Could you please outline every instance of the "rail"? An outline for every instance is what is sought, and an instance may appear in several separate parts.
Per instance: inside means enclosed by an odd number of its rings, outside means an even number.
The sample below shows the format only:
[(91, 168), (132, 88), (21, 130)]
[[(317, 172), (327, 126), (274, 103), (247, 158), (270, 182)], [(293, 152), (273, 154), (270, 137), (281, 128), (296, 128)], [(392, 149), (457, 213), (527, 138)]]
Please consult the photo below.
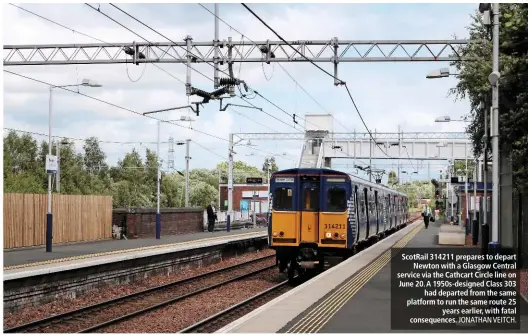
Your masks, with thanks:
[[(208, 277), (239, 268), (262, 261), (275, 257), (275, 255), (262, 257), (192, 277), (179, 280), (151, 288), (138, 292), (115, 298), (49, 317), (4, 330), (5, 333), (34, 333), (45, 328), (48, 332), (53, 325), (60, 325), (65, 322), (73, 320), (77, 322), (83, 320), (90, 322), (91, 318), (91, 314), (100, 312), (102, 309), (109, 308), (131, 302), (136, 302), (144, 300), (151, 295), (158, 292), (170, 289), (177, 286), (195, 282), (199, 279), (209, 278)], [(277, 266), (272, 265), (212, 285), (198, 289), (192, 292), (169, 299), (165, 299), (160, 302), (147, 307), (107, 321), (92, 326), (84, 329), (78, 332), (92, 332), (135, 316), (164, 306), (183, 299), (250, 276)]]

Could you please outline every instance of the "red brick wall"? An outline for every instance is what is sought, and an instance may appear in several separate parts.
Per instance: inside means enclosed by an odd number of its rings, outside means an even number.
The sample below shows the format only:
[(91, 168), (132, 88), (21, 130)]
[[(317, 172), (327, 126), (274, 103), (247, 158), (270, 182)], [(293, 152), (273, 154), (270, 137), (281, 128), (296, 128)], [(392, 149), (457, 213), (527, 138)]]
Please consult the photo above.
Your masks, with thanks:
[[(204, 210), (201, 208), (173, 208), (168, 209), (161, 209), (161, 235), (179, 235), (204, 231), (203, 216)], [(156, 218), (156, 209), (131, 209), (129, 210), (117, 210), (113, 211), (113, 226), (115, 223), (119, 226), (125, 228), (125, 233), (128, 239), (135, 238), (150, 238), (155, 236)], [(121, 219), (125, 214), (126, 220)]]
[[(233, 191), (233, 211), (240, 211), (240, 202), (243, 198), (243, 191), (268, 191), (268, 185), (257, 185), (255, 186), (234, 186)], [(224, 204), (228, 197), (228, 191), (227, 186), (221, 185), (220, 190), (221, 208), (223, 209), (225, 208)], [(267, 196), (266, 198), (255, 198), (259, 201), (267, 200)]]

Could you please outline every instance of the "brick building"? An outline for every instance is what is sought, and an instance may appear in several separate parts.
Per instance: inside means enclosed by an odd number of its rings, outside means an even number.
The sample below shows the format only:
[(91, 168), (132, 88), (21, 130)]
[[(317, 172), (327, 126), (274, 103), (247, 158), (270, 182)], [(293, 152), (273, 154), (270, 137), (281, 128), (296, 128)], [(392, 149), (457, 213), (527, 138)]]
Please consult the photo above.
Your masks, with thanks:
[[(233, 184), (233, 211), (242, 212), (253, 210), (257, 213), (266, 213), (268, 210), (268, 184), (254, 185), (246, 184)], [(228, 206), (228, 189), (227, 184), (220, 184), (220, 207), (221, 211), (226, 211)]]

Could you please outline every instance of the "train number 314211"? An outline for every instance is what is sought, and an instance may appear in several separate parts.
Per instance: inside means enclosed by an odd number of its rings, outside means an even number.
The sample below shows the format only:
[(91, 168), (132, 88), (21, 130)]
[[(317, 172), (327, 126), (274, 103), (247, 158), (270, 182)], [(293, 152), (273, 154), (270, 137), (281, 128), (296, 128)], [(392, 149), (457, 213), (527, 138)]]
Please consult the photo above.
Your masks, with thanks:
[(345, 224), (325, 224), (325, 229), (345, 229)]

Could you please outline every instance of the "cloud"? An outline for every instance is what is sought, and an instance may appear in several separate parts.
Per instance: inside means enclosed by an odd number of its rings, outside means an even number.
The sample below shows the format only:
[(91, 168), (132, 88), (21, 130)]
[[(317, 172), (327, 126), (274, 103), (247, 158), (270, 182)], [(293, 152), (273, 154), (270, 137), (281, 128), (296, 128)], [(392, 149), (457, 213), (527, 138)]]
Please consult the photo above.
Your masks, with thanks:
[[(169, 120), (188, 115), (196, 120), (181, 127), (163, 124), (160, 133), (161, 142), (167, 142), (171, 135), (176, 141), (189, 138), (216, 153), (205, 150), (193, 143), (192, 167), (213, 167), (227, 155), (229, 134), (240, 132), (272, 132), (267, 126), (279, 132), (294, 132), (292, 118), (293, 112), (302, 117), (308, 113), (334, 113), (336, 131), (366, 131), (344, 88), (333, 86), (333, 80), (308, 63), (281, 64), (324, 108), (320, 107), (299, 88), (278, 64), (236, 64), (234, 71), (255, 89), (283, 109), (285, 113), (258, 96), (249, 101), (289, 125), (284, 124), (255, 109), (235, 107), (244, 117), (229, 110), (220, 113), (217, 101), (204, 106), (198, 116), (187, 110), (153, 114), (158, 118)], [(474, 5), (445, 4), (441, 5), (338, 4), (330, 5), (306, 4), (251, 4), (251, 8), (287, 40), (328, 40), (336, 36), (340, 39), (450, 39), (453, 33), (465, 37), (468, 16), (474, 9)], [(464, 125), (457, 123), (442, 124), (432, 122), (437, 116), (448, 115), (455, 119), (468, 112), (468, 101), (453, 102), (446, 94), (455, 83), (454, 79), (426, 80), (424, 75), (434, 68), (448, 66), (444, 63), (340, 63), (338, 76), (346, 81), (363, 118), (370, 129), (380, 131), (396, 131), (399, 124), (404, 131), (460, 131)], [(80, 88), (81, 92), (140, 113), (152, 110), (187, 105), (189, 101), (182, 81), (186, 80), (186, 66), (179, 64), (159, 64), (169, 75), (151, 65), (116, 64), (112, 65), (85, 65), (5, 67), (10, 71), (58, 85), (77, 83), (83, 78), (95, 79), (104, 86), (100, 88)], [(53, 98), (54, 118), (53, 134), (79, 138), (97, 136), (100, 140), (121, 141), (155, 142), (157, 136), (156, 121), (71, 93), (55, 89)], [(189, 33), (196, 42), (213, 40), (214, 17), (196, 4), (120, 4), (119, 7), (175, 41), (182, 41)], [(47, 133), (49, 89), (45, 86), (4, 72), (4, 125), (8, 127)], [(25, 8), (72, 28), (107, 42), (142, 41), (142, 39), (83, 4), (20, 4)], [(95, 43), (92, 39), (62, 28), (10, 6), (4, 6), (4, 44)], [(249, 157), (252, 149), (239, 147), (235, 158), (261, 167), (265, 155), (276, 154), (280, 169), (290, 167), (298, 160), (301, 141), (253, 141), (263, 151)], [(239, 4), (221, 4), (220, 17), (254, 41), (279, 39)], [(162, 37), (106, 4), (101, 4), (101, 11), (114, 18), (150, 41), (166, 41)], [(134, 146), (156, 148), (154, 144), (102, 144), (108, 155), (109, 162), (113, 164)], [(213, 90), (213, 83), (192, 71), (192, 85), (205, 90)], [(220, 22), (220, 39), (231, 37), (235, 43), (240, 41), (241, 35)], [(206, 64), (194, 64), (193, 68), (213, 78), (213, 68)], [(175, 160), (181, 162), (184, 151), (183, 146), (175, 146)], [(168, 145), (164, 143), (160, 145), (161, 156), (167, 161)], [(328, 71), (333, 71), (332, 64), (319, 63)], [(231, 103), (246, 105), (239, 99), (232, 99)], [(213, 4), (203, 5), (213, 11)], [(215, 137), (200, 133), (207, 132)]]

